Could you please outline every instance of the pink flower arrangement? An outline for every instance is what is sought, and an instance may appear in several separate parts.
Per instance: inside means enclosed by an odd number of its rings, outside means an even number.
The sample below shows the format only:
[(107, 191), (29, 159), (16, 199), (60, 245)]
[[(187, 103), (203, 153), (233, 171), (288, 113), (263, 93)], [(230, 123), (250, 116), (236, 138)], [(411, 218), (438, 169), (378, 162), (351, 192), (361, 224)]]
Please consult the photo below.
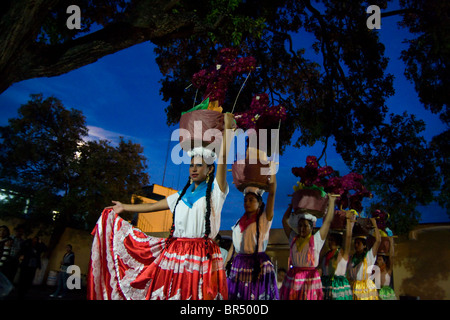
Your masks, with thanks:
[(192, 82), (196, 88), (206, 88), (203, 99), (209, 98), (210, 101), (219, 101), (219, 106), (223, 105), (228, 87), (235, 79), (239, 75), (255, 70), (256, 66), (256, 59), (253, 57), (242, 57), (238, 58), (238, 51), (233, 48), (225, 48), (220, 50), (217, 57), (215, 66), (207, 69), (203, 69), (193, 75)]
[[(228, 87), (239, 75), (251, 72), (256, 69), (256, 60), (253, 56), (245, 57), (238, 57), (238, 51), (234, 48), (225, 48), (220, 50), (216, 58), (216, 65), (207, 69), (203, 69), (193, 75), (192, 82), (196, 88), (206, 88), (202, 99), (209, 98), (209, 101), (218, 101), (219, 106), (223, 105)], [(248, 111), (234, 114), (238, 127), (246, 130), (251, 128), (256, 129), (267, 129), (277, 127), (278, 123), (286, 119), (286, 109), (280, 106), (273, 106), (269, 107), (269, 97), (265, 92), (254, 96)]]
[(372, 217), (376, 219), (377, 227), (381, 230), (386, 230), (387, 226), (387, 221), (389, 217), (389, 214), (386, 212), (379, 209), (376, 209), (371, 215)]
[(286, 119), (286, 111), (284, 107), (280, 106), (273, 106), (269, 107), (269, 95), (265, 93), (261, 93), (254, 96), (250, 105), (250, 107), (247, 111), (235, 114), (235, 118), (237, 123), (237, 126), (245, 130), (251, 129), (265, 129), (276, 128), (278, 125), (280, 120), (283, 121)]
[(364, 197), (371, 197), (372, 195), (362, 183), (363, 181), (363, 176), (353, 172), (341, 177), (334, 170), (331, 166), (320, 167), (316, 157), (314, 156), (308, 156), (306, 159), (306, 167), (296, 167), (292, 168), (292, 172), (295, 176), (300, 178), (300, 182), (306, 187), (310, 187), (315, 186), (323, 189), (327, 193), (339, 194), (340, 198), (336, 200), (336, 205), (345, 209), (353, 209), (359, 212), (363, 211), (361, 203)]

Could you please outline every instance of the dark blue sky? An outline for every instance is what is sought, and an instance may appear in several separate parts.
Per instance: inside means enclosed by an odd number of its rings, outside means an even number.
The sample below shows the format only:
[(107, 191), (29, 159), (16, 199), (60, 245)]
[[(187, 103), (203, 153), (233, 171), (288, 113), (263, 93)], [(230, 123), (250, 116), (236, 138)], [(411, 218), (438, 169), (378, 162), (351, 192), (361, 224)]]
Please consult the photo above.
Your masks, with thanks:
[[(175, 146), (177, 142), (169, 142), (173, 130), (179, 126), (167, 127), (164, 109), (166, 106), (159, 94), (161, 75), (155, 61), (152, 44), (144, 43), (105, 57), (95, 63), (57, 77), (33, 79), (14, 84), (0, 95), (0, 125), (7, 125), (7, 119), (17, 116), (17, 109), (29, 100), (29, 93), (43, 93), (45, 98), (52, 95), (61, 100), (66, 108), (80, 109), (86, 117), (91, 139), (100, 138), (107, 139), (114, 143), (122, 136), (142, 145), (147, 160), (150, 183), (162, 184), (164, 179), (164, 186), (179, 189), (183, 187), (188, 177), (188, 167), (184, 165), (174, 165), (170, 159), (170, 153), (166, 164), (167, 150)], [(446, 129), (438, 117), (425, 110), (420, 103), (412, 84), (407, 81), (403, 75), (404, 65), (399, 59), (401, 50), (405, 48), (403, 41), (407, 34), (397, 28), (398, 17), (390, 17), (382, 20), (381, 30), (377, 31), (386, 47), (386, 55), (391, 58), (387, 72), (395, 75), (394, 85), (396, 93), (387, 102), (391, 112), (398, 113), (408, 112), (416, 115), (427, 123), (424, 135), (427, 140)], [(280, 157), (280, 166), (277, 176), (278, 186), (273, 227), (281, 228), (281, 218), (290, 200), (289, 195), (298, 179), (290, 172), (292, 167), (305, 165), (306, 156), (311, 155), (319, 156), (322, 150), (322, 144), (313, 147), (297, 149), (289, 146), (284, 155)], [(231, 172), (227, 175), (231, 191), (223, 208), (221, 229), (228, 230), (243, 213), (242, 194), (233, 186)], [(434, 205), (420, 209), (425, 222), (440, 222), (449, 221), (444, 209)], [(335, 153), (331, 142), (327, 150), (327, 164), (340, 171), (341, 176), (349, 172), (339, 155)], [(307, 37), (297, 37), (296, 45), (304, 47)], [(309, 58), (313, 59), (315, 54), (311, 53)], [(291, 141), (295, 141), (296, 134)]]

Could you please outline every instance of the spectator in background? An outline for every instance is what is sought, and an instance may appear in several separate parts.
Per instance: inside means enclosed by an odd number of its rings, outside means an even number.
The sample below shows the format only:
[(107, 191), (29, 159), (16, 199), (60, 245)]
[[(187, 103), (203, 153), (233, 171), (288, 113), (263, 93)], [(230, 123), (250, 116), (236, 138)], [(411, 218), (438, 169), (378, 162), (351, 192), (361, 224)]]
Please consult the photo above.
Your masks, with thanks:
[(10, 230), (5, 224), (0, 227), (0, 270), (12, 283), (12, 280), (10, 276), (11, 272), (11, 248), (14, 240), (10, 236)]
[(11, 254), (11, 259), (10, 266), (11, 266), (9, 275), (7, 275), (10, 280), (13, 284), (16, 277), (19, 266), (19, 255), (21, 248), (22, 245), (25, 240), (24, 238), (25, 230), (23, 226), (22, 225), (18, 225), (15, 229), (14, 227), (15, 234), (11, 236), (13, 243), (12, 241), (11, 251), (10, 256)]
[(280, 289), (284, 280), (284, 279), (286, 275), (287, 274), (286, 269), (282, 268), (278, 268), (277, 275), (277, 285), (278, 289)]
[(18, 295), (19, 299), (23, 299), (30, 288), (32, 284), (33, 280), (35, 276), (36, 270), (41, 268), (41, 254), (47, 249), (38, 236), (36, 236), (31, 239), (26, 240), (23, 244), (19, 253), (20, 273), (19, 278), (18, 291)]
[(52, 294), (51, 293), (50, 297), (54, 297), (63, 298), (67, 292), (67, 280), (69, 275), (67, 272), (67, 270), (69, 266), (74, 265), (75, 261), (75, 255), (73, 251), (72, 250), (72, 246), (73, 245), (69, 244), (66, 247), (66, 253), (65, 253), (61, 262), (60, 270), (58, 274), (57, 283), (57, 287), (56, 291)]

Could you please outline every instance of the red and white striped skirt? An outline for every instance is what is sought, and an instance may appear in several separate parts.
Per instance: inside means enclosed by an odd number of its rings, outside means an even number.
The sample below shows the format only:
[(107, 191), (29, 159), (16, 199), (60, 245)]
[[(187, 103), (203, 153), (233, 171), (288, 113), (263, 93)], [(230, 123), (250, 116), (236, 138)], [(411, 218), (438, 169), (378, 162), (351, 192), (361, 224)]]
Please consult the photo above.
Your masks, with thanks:
[(204, 238), (172, 238), (168, 244), (165, 238), (150, 237), (121, 218), (110, 209), (105, 209), (92, 233), (94, 236), (87, 282), (89, 300), (171, 300), (200, 300), (227, 299), (227, 283), (220, 249), (214, 241), (208, 239), (206, 244)]

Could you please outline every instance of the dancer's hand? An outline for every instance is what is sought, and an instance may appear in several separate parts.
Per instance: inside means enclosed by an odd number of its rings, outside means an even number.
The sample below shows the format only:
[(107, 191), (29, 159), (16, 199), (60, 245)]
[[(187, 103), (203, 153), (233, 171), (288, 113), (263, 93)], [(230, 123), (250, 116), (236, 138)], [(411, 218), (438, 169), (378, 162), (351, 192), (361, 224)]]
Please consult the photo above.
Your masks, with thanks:
[(350, 222), (354, 223), (355, 221), (356, 223), (356, 215), (351, 210), (347, 210), (349, 211), (346, 211), (346, 218), (350, 220)]
[(340, 196), (339, 194), (328, 194), (329, 202), (330, 203), (334, 204), (335, 202)]
[(231, 113), (225, 113), (224, 116), (224, 125), (225, 129), (232, 129), (236, 128), (236, 122), (233, 114)]
[(113, 209), (116, 214), (119, 214), (125, 212), (125, 211), (124, 207), (122, 203), (118, 201), (112, 201), (113, 204), (114, 202), (114, 206), (107, 207), (106, 209)]

